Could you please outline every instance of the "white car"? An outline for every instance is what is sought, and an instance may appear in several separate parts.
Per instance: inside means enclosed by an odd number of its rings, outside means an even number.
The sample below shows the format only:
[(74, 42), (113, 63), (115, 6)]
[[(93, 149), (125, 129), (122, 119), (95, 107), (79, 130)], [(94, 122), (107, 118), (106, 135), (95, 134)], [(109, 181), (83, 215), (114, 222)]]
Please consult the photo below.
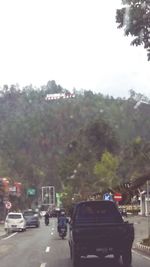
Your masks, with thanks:
[(26, 229), (26, 223), (25, 218), (24, 218), (22, 213), (13, 212), (9, 212), (6, 217), (5, 222), (5, 227), (4, 225), (5, 231), (9, 232), (16, 231), (25, 231)]

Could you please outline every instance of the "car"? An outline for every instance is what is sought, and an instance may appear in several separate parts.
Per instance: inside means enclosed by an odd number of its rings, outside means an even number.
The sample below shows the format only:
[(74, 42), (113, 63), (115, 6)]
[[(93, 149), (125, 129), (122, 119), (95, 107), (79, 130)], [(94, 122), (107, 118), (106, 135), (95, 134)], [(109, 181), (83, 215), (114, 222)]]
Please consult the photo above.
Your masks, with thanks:
[(58, 217), (60, 213), (60, 209), (58, 208), (54, 209), (50, 212), (50, 217)]
[(9, 232), (18, 231), (25, 231), (26, 229), (26, 222), (22, 213), (14, 212), (9, 212), (6, 217), (5, 222), (5, 226), (4, 224), (5, 231)]
[(23, 212), (23, 215), (26, 221), (26, 227), (33, 227), (33, 226), (37, 228), (40, 226), (40, 222), (39, 213), (35, 211), (31, 210), (27, 210)]

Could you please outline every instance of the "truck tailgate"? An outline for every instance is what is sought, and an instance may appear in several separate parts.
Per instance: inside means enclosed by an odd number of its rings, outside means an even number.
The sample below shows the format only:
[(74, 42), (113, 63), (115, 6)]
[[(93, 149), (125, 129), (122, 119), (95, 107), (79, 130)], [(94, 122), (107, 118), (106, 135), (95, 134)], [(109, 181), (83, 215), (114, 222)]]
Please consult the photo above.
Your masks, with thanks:
[(134, 239), (133, 226), (132, 224), (123, 223), (105, 224), (107, 223), (103, 224), (76, 224), (76, 226), (72, 234), (73, 234), (74, 238), (75, 241), (83, 244), (90, 243), (93, 247), (93, 243), (94, 245), (105, 246), (117, 246), (122, 246), (124, 241), (125, 243), (129, 238), (130, 240)]

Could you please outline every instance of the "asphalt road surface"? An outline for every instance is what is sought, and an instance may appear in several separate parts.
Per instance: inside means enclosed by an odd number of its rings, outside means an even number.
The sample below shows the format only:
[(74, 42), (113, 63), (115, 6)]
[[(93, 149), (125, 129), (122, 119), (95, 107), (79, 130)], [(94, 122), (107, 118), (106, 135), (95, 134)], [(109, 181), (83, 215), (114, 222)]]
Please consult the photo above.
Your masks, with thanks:
[[(72, 264), (70, 258), (68, 242), (67, 237), (65, 240), (61, 240), (57, 234), (56, 219), (51, 219), (49, 226), (45, 226), (43, 222), (41, 222), (41, 227), (37, 229), (38, 228), (33, 228), (29, 229), (25, 232), (19, 233), (14, 233), (8, 237), (0, 240), (0, 267), (72, 267)], [(119, 267), (123, 266), (121, 262), (116, 264), (113, 257), (109, 257), (102, 261), (94, 257), (89, 257), (81, 260), (80, 267), (96, 267), (100, 266), (105, 267)], [(150, 258), (136, 251), (133, 251), (133, 260), (132, 267), (150, 267)]]

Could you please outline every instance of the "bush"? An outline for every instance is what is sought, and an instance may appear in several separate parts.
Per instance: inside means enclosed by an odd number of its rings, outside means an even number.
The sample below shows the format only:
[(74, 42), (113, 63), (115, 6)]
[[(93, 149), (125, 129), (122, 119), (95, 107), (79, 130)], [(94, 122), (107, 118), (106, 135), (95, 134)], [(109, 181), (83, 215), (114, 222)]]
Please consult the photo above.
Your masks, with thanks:
[(146, 246), (150, 246), (150, 237), (142, 240), (142, 244)]
[(118, 207), (123, 208), (128, 212), (126, 213), (132, 213), (130, 214), (137, 215), (140, 211), (140, 206), (138, 205), (122, 205)]

